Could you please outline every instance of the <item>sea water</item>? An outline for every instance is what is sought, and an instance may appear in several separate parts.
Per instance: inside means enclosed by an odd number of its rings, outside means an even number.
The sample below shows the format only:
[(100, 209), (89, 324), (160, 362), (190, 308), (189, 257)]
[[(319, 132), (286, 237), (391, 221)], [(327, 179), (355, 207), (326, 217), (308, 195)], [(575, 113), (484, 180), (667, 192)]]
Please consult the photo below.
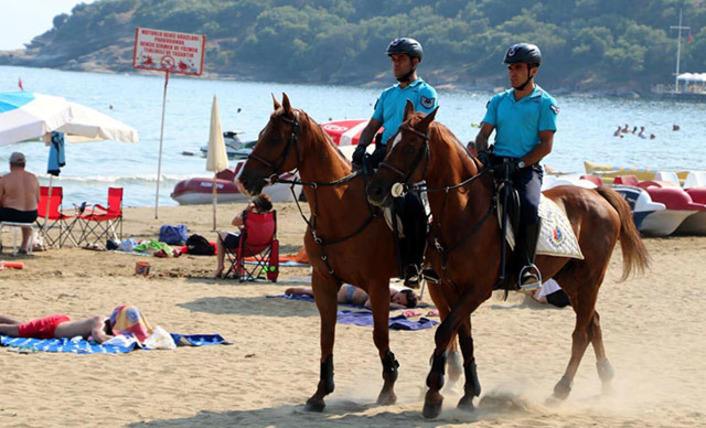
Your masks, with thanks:
[[(124, 75), (71, 72), (46, 69), (0, 66), (0, 93), (17, 90), (20, 77), (26, 90), (60, 96), (96, 109), (136, 128), (140, 135), (139, 143), (97, 142), (66, 144), (66, 165), (52, 184), (64, 187), (64, 204), (106, 203), (108, 186), (124, 187), (124, 206), (154, 206), (157, 189), (157, 176), (164, 77), (160, 72), (147, 75)], [(214, 175), (205, 169), (206, 161), (200, 154), (200, 148), (208, 141), (212, 98), (217, 94), (223, 130), (235, 129), (241, 131), (243, 140), (254, 140), (266, 124), (273, 109), (272, 93), (280, 100), (283, 91), (287, 93), (293, 106), (304, 110), (319, 123), (348, 118), (369, 118), (381, 89), (344, 86), (303, 85), (261, 82), (246, 82), (170, 76), (167, 92), (159, 199), (160, 206), (178, 205), (169, 196), (176, 183), (184, 178)], [(542, 162), (559, 171), (584, 172), (583, 160), (620, 166), (670, 170), (706, 169), (706, 104), (658, 101), (609, 99), (557, 95), (560, 110), (553, 152)], [(436, 119), (445, 124), (465, 143), (475, 138), (491, 94), (456, 90), (439, 90), (439, 111)], [(49, 149), (40, 142), (25, 142), (0, 147), (0, 172), (8, 170), (8, 158), (13, 151), (23, 151), (27, 156), (27, 169), (37, 174), (42, 185), (50, 183), (46, 173)], [(625, 125), (645, 127), (647, 134), (656, 134), (654, 140), (640, 138), (632, 134), (619, 138), (612, 136), (616, 128)], [(681, 126), (679, 131), (672, 131), (673, 124)], [(191, 152), (196, 156), (186, 156), (183, 152)]]

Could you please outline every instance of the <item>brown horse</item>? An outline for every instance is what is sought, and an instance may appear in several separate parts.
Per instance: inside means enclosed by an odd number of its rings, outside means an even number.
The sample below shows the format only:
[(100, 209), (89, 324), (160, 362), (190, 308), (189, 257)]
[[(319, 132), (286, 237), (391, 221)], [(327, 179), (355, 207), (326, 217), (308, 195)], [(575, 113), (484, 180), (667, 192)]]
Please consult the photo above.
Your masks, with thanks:
[[(426, 115), (414, 112), (414, 107), (408, 102), (404, 121), (383, 163), (367, 188), (370, 202), (382, 206), (389, 203), (391, 190), (399, 191), (398, 181), (408, 185), (425, 179), (433, 220), (426, 257), (443, 279), (439, 289), (450, 306), (450, 314), (437, 329), (432, 367), (427, 379), (428, 388), (423, 413), (425, 417), (436, 417), (440, 412), (443, 399), (439, 391), (444, 381), (443, 364), (448, 340), (457, 332), (463, 356), (466, 379), (463, 396), (457, 406), (473, 410), (473, 397), (481, 395), (475, 364), (470, 315), (478, 306), (490, 297), (500, 273), (501, 235), (493, 203), (494, 187), (493, 178), (445, 126), (433, 122), (436, 112)], [(598, 314), (594, 306), (616, 242), (620, 239), (623, 255), (623, 281), (635, 269), (642, 271), (649, 265), (648, 254), (633, 223), (628, 204), (614, 191), (601, 187), (591, 190), (573, 186), (555, 187), (543, 193), (566, 212), (585, 259), (537, 256), (536, 263), (545, 278), (555, 278), (568, 295), (576, 316), (570, 360), (563, 376), (554, 389), (553, 398), (561, 401), (569, 395), (573, 379), (589, 342), (593, 345), (597, 361), (598, 374), (605, 390), (613, 376), (613, 370), (605, 354)]]
[[(321, 365), (320, 378), (316, 392), (306, 403), (309, 410), (322, 411), (325, 406), (324, 397), (333, 391), (333, 351), (337, 311), (337, 294), (342, 282), (353, 284), (366, 291), (370, 297), (374, 321), (373, 339), (382, 362), (384, 384), (377, 400), (379, 404), (393, 404), (396, 400), (394, 386), (399, 365), (389, 347), (389, 314), (390, 306), (389, 279), (397, 275), (396, 253), (392, 233), (381, 216), (367, 202), (365, 192), (366, 179), (362, 173), (353, 173), (351, 165), (314, 120), (301, 110), (292, 108), (287, 95), (283, 94), (282, 105), (273, 96), (274, 110), (266, 127), (260, 132), (258, 140), (240, 175), (240, 184), (249, 194), (259, 194), (267, 183), (276, 180), (281, 173), (298, 169), (311, 212), (304, 244), (313, 268), (312, 287), (321, 320), (320, 342), (321, 348)], [(461, 377), (460, 356), (457, 363), (456, 378)]]

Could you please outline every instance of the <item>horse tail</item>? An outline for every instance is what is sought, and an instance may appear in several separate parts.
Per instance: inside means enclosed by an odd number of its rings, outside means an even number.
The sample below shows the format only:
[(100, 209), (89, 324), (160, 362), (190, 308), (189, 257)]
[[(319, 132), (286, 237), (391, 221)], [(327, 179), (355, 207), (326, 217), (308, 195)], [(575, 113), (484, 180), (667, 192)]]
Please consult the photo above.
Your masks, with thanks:
[(644, 244), (634, 223), (629, 205), (617, 192), (605, 187), (597, 187), (597, 192), (618, 212), (620, 220), (620, 242), (623, 255), (623, 273), (620, 282), (626, 280), (632, 272), (636, 270), (640, 273), (644, 273), (647, 268), (649, 268), (650, 260), (648, 252)]

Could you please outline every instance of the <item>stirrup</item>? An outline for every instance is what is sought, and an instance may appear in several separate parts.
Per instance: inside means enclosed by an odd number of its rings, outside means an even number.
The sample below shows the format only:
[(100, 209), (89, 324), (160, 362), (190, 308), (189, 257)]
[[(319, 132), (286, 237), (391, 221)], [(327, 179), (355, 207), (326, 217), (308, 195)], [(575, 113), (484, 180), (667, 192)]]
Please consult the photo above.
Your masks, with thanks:
[(535, 289), (541, 287), (542, 281), (543, 283), (541, 273), (535, 264), (531, 264), (527, 265), (521, 269), (518, 279), (518, 286), (520, 290), (530, 290)]
[(404, 285), (409, 288), (413, 288), (416, 289), (420, 287), (419, 283), (421, 278), (420, 277), (418, 267), (414, 265), (408, 265), (405, 269)]
[(433, 284), (438, 284), (442, 283), (440, 278), (434, 269), (428, 268), (423, 270), (420, 277), (424, 278), (427, 282), (435, 283)]

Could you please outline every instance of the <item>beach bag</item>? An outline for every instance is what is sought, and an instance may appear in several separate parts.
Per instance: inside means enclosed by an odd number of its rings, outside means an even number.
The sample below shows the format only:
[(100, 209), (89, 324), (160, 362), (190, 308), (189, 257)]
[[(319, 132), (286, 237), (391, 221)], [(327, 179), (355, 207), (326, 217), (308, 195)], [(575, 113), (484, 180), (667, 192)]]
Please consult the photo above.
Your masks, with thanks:
[(186, 226), (182, 224), (178, 225), (165, 225), (161, 226), (159, 234), (159, 241), (165, 243), (169, 245), (183, 245), (188, 238), (188, 231)]
[(215, 254), (215, 250), (208, 240), (202, 236), (197, 234), (193, 234), (186, 239), (187, 254), (196, 255), (206, 255), (211, 256)]

